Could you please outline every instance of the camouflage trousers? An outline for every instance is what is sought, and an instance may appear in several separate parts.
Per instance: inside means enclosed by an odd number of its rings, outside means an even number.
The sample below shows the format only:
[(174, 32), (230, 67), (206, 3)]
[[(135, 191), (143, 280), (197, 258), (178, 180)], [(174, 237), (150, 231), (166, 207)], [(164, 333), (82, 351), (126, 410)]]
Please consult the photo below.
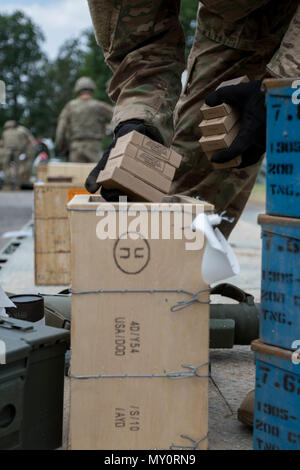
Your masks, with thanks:
[(3, 170), (5, 175), (5, 183), (13, 189), (19, 188), (23, 180), (24, 166), (20, 160), (20, 156), (21, 152), (19, 149), (12, 149), (14, 148), (8, 149), (8, 148), (4, 150), (6, 155), (5, 157), (5, 161), (3, 166)]
[[(109, 95), (116, 104), (113, 120), (114, 127), (120, 122), (133, 118), (144, 119), (148, 124), (157, 128), (160, 132), (166, 145), (171, 145), (183, 158), (183, 163), (176, 175), (171, 193), (181, 193), (202, 198), (214, 204), (218, 213), (226, 210), (227, 215), (236, 219), (232, 225), (225, 221), (221, 228), (227, 238), (238, 220), (249, 197), (260, 167), (260, 163), (241, 169), (231, 169), (215, 170), (202, 152), (198, 141), (201, 137), (199, 127), (202, 117), (200, 108), (206, 95), (212, 91), (223, 81), (247, 74), (251, 80), (264, 77), (267, 64), (280, 44), (283, 32), (273, 35), (267, 47), (240, 47), (238, 38), (232, 46), (219, 39), (212, 38), (211, 34), (204, 34), (203, 15), (198, 14), (198, 25), (193, 47), (188, 60), (188, 77), (186, 86), (182, 93), (181, 75), (185, 67), (184, 49), (185, 43), (183, 32), (179, 20), (180, 0), (152, 0), (141, 2), (137, 0), (88, 0), (98, 43), (103, 49), (106, 60), (114, 74), (109, 86)], [(235, 3), (237, 8), (244, 8), (239, 17), (247, 17), (247, 7), (250, 12), (249, 3), (244, 0)], [(230, 10), (228, 0), (215, 0), (211, 3), (207, 0), (206, 4), (213, 3), (216, 9), (223, 5), (226, 10)], [(245, 28), (240, 23), (240, 30), (235, 37), (239, 38)], [(256, 0), (253, 10), (268, 1), (260, 2)], [(236, 19), (223, 23), (234, 27)], [(256, 30), (262, 29), (260, 24)]]
[(93, 163), (93, 162), (97, 163), (103, 154), (103, 150), (101, 141), (95, 140), (79, 140), (71, 142), (71, 145), (69, 159), (70, 162), (85, 163)]
[(213, 204), (218, 213), (225, 211), (229, 217), (234, 219), (233, 223), (224, 221), (219, 228), (227, 238), (238, 221), (249, 198), (259, 172), (262, 160), (256, 164), (240, 169), (214, 169), (201, 148), (199, 142), (201, 135), (199, 124), (203, 118), (200, 109), (206, 95), (212, 91), (223, 81), (243, 75), (247, 75), (250, 80), (263, 78), (265, 74), (265, 68), (270, 58), (269, 55), (240, 51), (215, 42), (207, 38), (197, 29), (193, 46), (188, 60), (187, 81), (185, 87), (177, 104), (174, 115), (175, 130), (172, 147), (184, 158), (180, 168), (176, 173), (174, 182), (171, 189), (171, 193), (180, 193), (205, 200)]

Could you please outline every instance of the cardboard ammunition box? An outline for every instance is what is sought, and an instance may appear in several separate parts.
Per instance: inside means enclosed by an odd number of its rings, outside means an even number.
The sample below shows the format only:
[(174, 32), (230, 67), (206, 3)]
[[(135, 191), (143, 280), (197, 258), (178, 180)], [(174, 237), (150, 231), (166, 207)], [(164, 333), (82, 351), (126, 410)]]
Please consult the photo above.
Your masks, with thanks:
[(120, 144), (119, 139), (114, 149), (111, 150), (109, 158), (109, 161), (116, 158), (126, 155), (134, 159), (148, 167), (156, 171), (164, 177), (170, 180), (173, 180), (175, 174), (176, 168), (167, 163), (160, 159), (156, 156), (149, 152), (150, 151), (146, 152), (133, 144), (132, 143), (124, 142)]
[[(234, 111), (232, 107), (225, 103), (222, 104), (214, 107), (209, 106), (204, 103), (201, 108), (202, 113), (205, 120), (224, 117), (229, 115)], [(217, 88), (218, 89), (222, 87), (234, 85), (237, 85), (241, 83), (245, 83), (249, 81), (249, 80), (247, 76), (243, 76), (235, 79), (230, 80), (222, 82)]]
[(216, 118), (202, 121), (199, 126), (202, 134), (202, 136), (209, 136), (227, 133), (231, 130), (238, 120), (239, 118), (239, 113), (232, 111), (232, 113), (226, 116), (220, 118)]
[(41, 179), (46, 182), (50, 179), (62, 177), (71, 178), (71, 183), (83, 186), (87, 177), (94, 167), (95, 167), (96, 163), (55, 162), (50, 162), (47, 164), (40, 164), (38, 167), (38, 179)]
[(228, 116), (233, 110), (230, 106), (224, 103), (220, 105), (213, 107), (208, 106), (204, 103), (201, 107), (201, 111), (205, 120), (207, 120), (224, 117), (224, 116)]
[(199, 141), (204, 152), (208, 152), (220, 150), (229, 147), (237, 135), (241, 126), (238, 122), (228, 134), (222, 134), (204, 137), (202, 137)]
[(144, 151), (149, 152), (154, 156), (168, 163), (178, 169), (181, 163), (182, 157), (174, 151), (139, 133), (133, 130), (132, 132), (118, 139), (118, 146), (126, 143), (130, 143), (134, 145), (143, 149)]
[(74, 195), (82, 192), (87, 193), (84, 189), (72, 184), (54, 183), (36, 183), (34, 186), (34, 227), (35, 249), (35, 281), (36, 285), (69, 285), (71, 282), (70, 259), (70, 235), (68, 217), (66, 206), (69, 201)]
[(140, 201), (161, 202), (165, 194), (124, 170), (117, 167), (109, 168), (101, 172), (97, 181), (99, 183), (105, 188), (110, 189), (119, 189), (125, 192), (129, 196), (135, 200)]
[[(186, 446), (197, 449), (207, 449), (209, 314), (209, 294), (200, 274), (205, 241), (201, 235), (193, 250), (187, 249), (190, 236), (196, 236), (189, 228), (194, 217), (200, 212), (213, 209), (212, 205), (196, 204), (107, 204), (101, 204), (98, 197), (77, 196), (68, 204), (72, 237), (72, 328), (70, 439), (70, 449), (181, 449)], [(188, 303), (199, 290), (199, 302)]]
[(252, 349), (255, 353), (256, 367), (255, 407), (254, 414), (253, 438), (254, 450), (280, 450), (299, 451), (299, 436), (300, 418), (299, 395), (300, 374), (299, 363), (300, 355), (298, 351), (285, 349), (265, 344), (260, 340), (256, 340), (252, 342)]
[(112, 169), (116, 167), (124, 170), (139, 178), (146, 183), (165, 193), (168, 193), (171, 187), (172, 181), (161, 176), (157, 171), (153, 170), (147, 166), (132, 158), (125, 154), (121, 157), (115, 158), (111, 160), (109, 159), (106, 165), (105, 169)]

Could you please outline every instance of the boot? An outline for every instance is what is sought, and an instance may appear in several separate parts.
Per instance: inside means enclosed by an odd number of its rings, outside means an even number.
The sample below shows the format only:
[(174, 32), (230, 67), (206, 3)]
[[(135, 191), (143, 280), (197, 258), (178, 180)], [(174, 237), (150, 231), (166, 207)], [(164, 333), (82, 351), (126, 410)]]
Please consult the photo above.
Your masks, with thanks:
[(249, 392), (241, 404), (239, 410), (238, 408), (237, 416), (239, 421), (244, 424), (250, 427), (253, 427), (254, 417), (255, 394), (255, 390), (251, 390), (253, 391)]

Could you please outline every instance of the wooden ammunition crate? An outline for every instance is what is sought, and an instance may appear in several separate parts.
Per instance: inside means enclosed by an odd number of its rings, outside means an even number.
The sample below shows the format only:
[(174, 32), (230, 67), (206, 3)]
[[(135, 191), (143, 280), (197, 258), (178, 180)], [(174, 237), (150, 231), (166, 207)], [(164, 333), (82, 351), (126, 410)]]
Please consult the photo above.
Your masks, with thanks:
[(282, 216), (300, 218), (300, 143), (299, 139), (300, 127), (300, 118), (299, 105), (292, 100), (294, 96), (297, 102), (297, 88), (293, 88), (293, 79), (282, 80), (269, 79), (264, 82), (267, 92), (267, 169), (266, 184), (267, 188), (266, 211), (268, 214)]
[(296, 350), (299, 345), (299, 341), (293, 351), (267, 345), (257, 340), (252, 343), (252, 350), (254, 350), (256, 358), (256, 378), (255, 401), (254, 426), (254, 450), (299, 450), (300, 446), (300, 408), (299, 404), (300, 386), (300, 354)]
[[(70, 449), (132, 449), (207, 448), (208, 403), (209, 293), (200, 274), (205, 241), (201, 234), (193, 250), (188, 250), (189, 236), (195, 236), (189, 228), (194, 217), (205, 208), (212, 211), (212, 206), (201, 203), (184, 205), (190, 220), (182, 218), (183, 205), (139, 203), (129, 204), (99, 204), (98, 197), (77, 196), (68, 204), (71, 231), (72, 287), (72, 332), (70, 438)], [(110, 238), (104, 239), (110, 225), (112, 231)], [(190, 302), (199, 290), (198, 301)], [(166, 239), (168, 230), (170, 226), (170, 239)]]
[(83, 186), (87, 177), (94, 167), (95, 167), (96, 163), (83, 163), (61, 162), (50, 162), (47, 164), (42, 163), (38, 167), (38, 180), (42, 180), (47, 183), (48, 178), (53, 179), (63, 177), (67, 178), (71, 178), (71, 183), (76, 185)]
[(262, 228), (262, 242), (263, 240), (261, 295), (260, 330), (260, 339), (265, 343), (284, 348), (290, 349), (292, 344), (295, 339), (300, 339), (300, 291), (299, 287), (300, 277), (300, 265), (299, 261), (300, 245), (300, 219), (284, 217), (277, 217), (266, 215), (260, 215), (258, 221)]
[(70, 233), (67, 208), (66, 207), (68, 202), (74, 195), (82, 192), (87, 193), (84, 189), (74, 185), (58, 183), (36, 183), (34, 186), (34, 224), (35, 246), (35, 281), (36, 285), (69, 285), (71, 281), (70, 256)]

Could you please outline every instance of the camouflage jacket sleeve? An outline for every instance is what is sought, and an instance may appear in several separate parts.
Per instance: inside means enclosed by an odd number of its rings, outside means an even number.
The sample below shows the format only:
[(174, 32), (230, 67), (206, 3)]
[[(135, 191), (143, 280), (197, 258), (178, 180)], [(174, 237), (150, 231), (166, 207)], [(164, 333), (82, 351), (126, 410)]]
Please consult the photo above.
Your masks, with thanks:
[(68, 131), (69, 111), (69, 107), (67, 104), (62, 111), (59, 117), (57, 126), (56, 133), (55, 143), (57, 148), (62, 151), (66, 149), (68, 145)]
[(107, 103), (103, 102), (102, 105), (102, 111), (106, 122), (108, 123), (112, 120), (113, 114), (113, 107)]
[(32, 150), (35, 145), (35, 141), (34, 137), (30, 131), (25, 127), (23, 126), (19, 126), (19, 129), (23, 134), (25, 138), (25, 146), (26, 152), (28, 152), (32, 151)]
[(108, 103), (102, 102), (101, 105), (101, 112), (104, 117), (104, 123), (106, 131), (107, 132), (110, 134), (113, 130), (113, 128), (112, 121), (114, 108), (110, 105)]
[(279, 78), (300, 77), (300, 39), (299, 41), (300, 33), (300, 5), (299, 5), (287, 31), (282, 41), (280, 46), (267, 66), (267, 70), (274, 76)]

